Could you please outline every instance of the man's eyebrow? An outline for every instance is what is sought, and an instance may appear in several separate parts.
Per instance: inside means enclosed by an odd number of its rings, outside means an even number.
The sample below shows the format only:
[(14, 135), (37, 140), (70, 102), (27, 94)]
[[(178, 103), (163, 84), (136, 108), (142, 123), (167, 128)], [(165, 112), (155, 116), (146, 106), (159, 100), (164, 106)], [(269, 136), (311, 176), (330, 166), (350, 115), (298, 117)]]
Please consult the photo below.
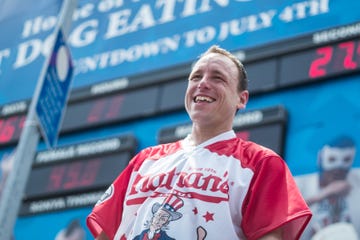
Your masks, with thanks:
[(217, 69), (213, 69), (209, 72), (214, 73), (224, 74), (225, 71), (224, 71)]
[(201, 69), (197, 68), (198, 69), (194, 69), (190, 72), (189, 76), (193, 76), (192, 75), (201, 73), (203, 71)]
[(226, 75), (227, 77), (227, 71), (223, 70), (223, 71), (218, 69), (214, 69), (210, 71), (211, 74), (220, 75), (225, 77)]

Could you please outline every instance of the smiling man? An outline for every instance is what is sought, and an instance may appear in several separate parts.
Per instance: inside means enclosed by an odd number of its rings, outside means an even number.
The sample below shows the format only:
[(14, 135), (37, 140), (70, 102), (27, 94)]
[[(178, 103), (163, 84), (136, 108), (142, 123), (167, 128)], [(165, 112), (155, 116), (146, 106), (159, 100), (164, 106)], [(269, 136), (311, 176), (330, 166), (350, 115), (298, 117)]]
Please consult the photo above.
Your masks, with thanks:
[(213, 47), (196, 62), (190, 75), (185, 98), (185, 107), (193, 123), (191, 138), (196, 145), (208, 139), (221, 133), (231, 130), (236, 111), (245, 107), (249, 97), (249, 93), (246, 89), (247, 83), (246, 74), (241, 63), (235, 58), (228, 54), (223, 50), (219, 48)]
[[(271, 150), (255, 143), (238, 138), (232, 128), (233, 120), (237, 111), (245, 107), (249, 97), (246, 72), (241, 62), (227, 51), (217, 46), (211, 46), (194, 65), (189, 77), (188, 87), (185, 96), (185, 107), (193, 123), (191, 133), (184, 139), (176, 142), (150, 147), (139, 152), (109, 188), (106, 193), (96, 205), (87, 220), (88, 227), (97, 239), (134, 239), (145, 231), (149, 220), (157, 213), (153, 206), (157, 209), (166, 209), (167, 213), (176, 215), (176, 221), (162, 229), (164, 235), (169, 236), (173, 239), (285, 239), (293, 240), (299, 238), (310, 219), (312, 214), (301, 195), (287, 166), (281, 157)], [(160, 235), (152, 234), (142, 239), (162, 239)], [(162, 206), (157, 206), (158, 202), (163, 202)]]

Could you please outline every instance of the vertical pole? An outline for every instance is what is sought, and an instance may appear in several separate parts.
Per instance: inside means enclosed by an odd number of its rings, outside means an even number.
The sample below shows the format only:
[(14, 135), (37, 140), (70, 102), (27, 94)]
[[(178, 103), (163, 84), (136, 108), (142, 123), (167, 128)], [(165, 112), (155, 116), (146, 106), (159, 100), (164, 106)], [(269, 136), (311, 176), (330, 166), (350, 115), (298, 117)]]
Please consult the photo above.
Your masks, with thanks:
[[(0, 200), (0, 240), (10, 240), (12, 237), (14, 228), (22, 200), (28, 177), (30, 173), (34, 157), (36, 152), (40, 137), (35, 107), (38, 100), (51, 55), (51, 53), (47, 56), (43, 65), (29, 109), (22, 133), (21, 134), (14, 156), (12, 169), (7, 178)], [(58, 22), (54, 30), (54, 35), (61, 29), (65, 37), (67, 37), (71, 26), (73, 12), (76, 6), (76, 0), (64, 0), (58, 18)]]

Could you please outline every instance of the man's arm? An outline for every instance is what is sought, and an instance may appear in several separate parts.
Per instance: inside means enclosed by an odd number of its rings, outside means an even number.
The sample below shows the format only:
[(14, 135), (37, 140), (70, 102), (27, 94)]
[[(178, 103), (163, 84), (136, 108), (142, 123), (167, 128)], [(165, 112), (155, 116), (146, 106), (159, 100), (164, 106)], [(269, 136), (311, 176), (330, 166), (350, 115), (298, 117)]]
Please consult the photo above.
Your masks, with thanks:
[(105, 233), (106, 232), (102, 232), (97, 236), (96, 240), (109, 240), (109, 239)]
[(278, 228), (272, 231), (273, 232), (268, 233), (265, 235), (259, 238), (259, 240), (281, 240), (282, 238), (282, 229), (280, 228)]
[(307, 204), (310, 205), (321, 201), (331, 196), (342, 195), (347, 195), (351, 191), (351, 187), (350, 183), (345, 180), (336, 180), (325, 187), (313, 196), (306, 199)]

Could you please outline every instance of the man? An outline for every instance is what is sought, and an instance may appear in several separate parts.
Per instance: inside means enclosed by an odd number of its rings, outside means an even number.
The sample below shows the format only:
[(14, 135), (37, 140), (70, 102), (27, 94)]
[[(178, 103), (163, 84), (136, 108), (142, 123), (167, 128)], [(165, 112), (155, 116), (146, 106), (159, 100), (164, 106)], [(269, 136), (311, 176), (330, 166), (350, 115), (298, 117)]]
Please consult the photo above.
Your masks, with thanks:
[(185, 107), (193, 123), (191, 134), (183, 140), (176, 142), (148, 148), (140, 152), (130, 162), (128, 166), (109, 188), (102, 200), (97, 203), (87, 220), (88, 227), (97, 239), (133, 239), (144, 230), (147, 219), (151, 218), (151, 207), (160, 200), (175, 195), (182, 199), (181, 217), (166, 230), (168, 235), (177, 239), (298, 239), (311, 217), (311, 212), (299, 192), (288, 168), (283, 160), (274, 152), (257, 144), (237, 138), (232, 128), (234, 116), (239, 109), (245, 108), (249, 96), (245, 69), (238, 59), (225, 50), (213, 45), (198, 60), (191, 71), (185, 97)]
[(311, 181), (311, 186), (306, 187), (306, 190), (312, 192), (304, 195), (308, 205), (313, 208), (314, 217), (304, 235), (309, 235), (318, 239), (329, 239), (329, 236), (325, 237), (328, 232), (333, 236), (339, 233), (345, 239), (359, 239), (352, 221), (351, 216), (356, 216), (356, 213), (349, 208), (349, 196), (352, 189), (352, 185), (350, 181), (350, 172), (354, 162), (356, 150), (355, 142), (348, 136), (339, 135), (323, 146), (318, 153), (318, 161), (319, 173), (316, 180)]

